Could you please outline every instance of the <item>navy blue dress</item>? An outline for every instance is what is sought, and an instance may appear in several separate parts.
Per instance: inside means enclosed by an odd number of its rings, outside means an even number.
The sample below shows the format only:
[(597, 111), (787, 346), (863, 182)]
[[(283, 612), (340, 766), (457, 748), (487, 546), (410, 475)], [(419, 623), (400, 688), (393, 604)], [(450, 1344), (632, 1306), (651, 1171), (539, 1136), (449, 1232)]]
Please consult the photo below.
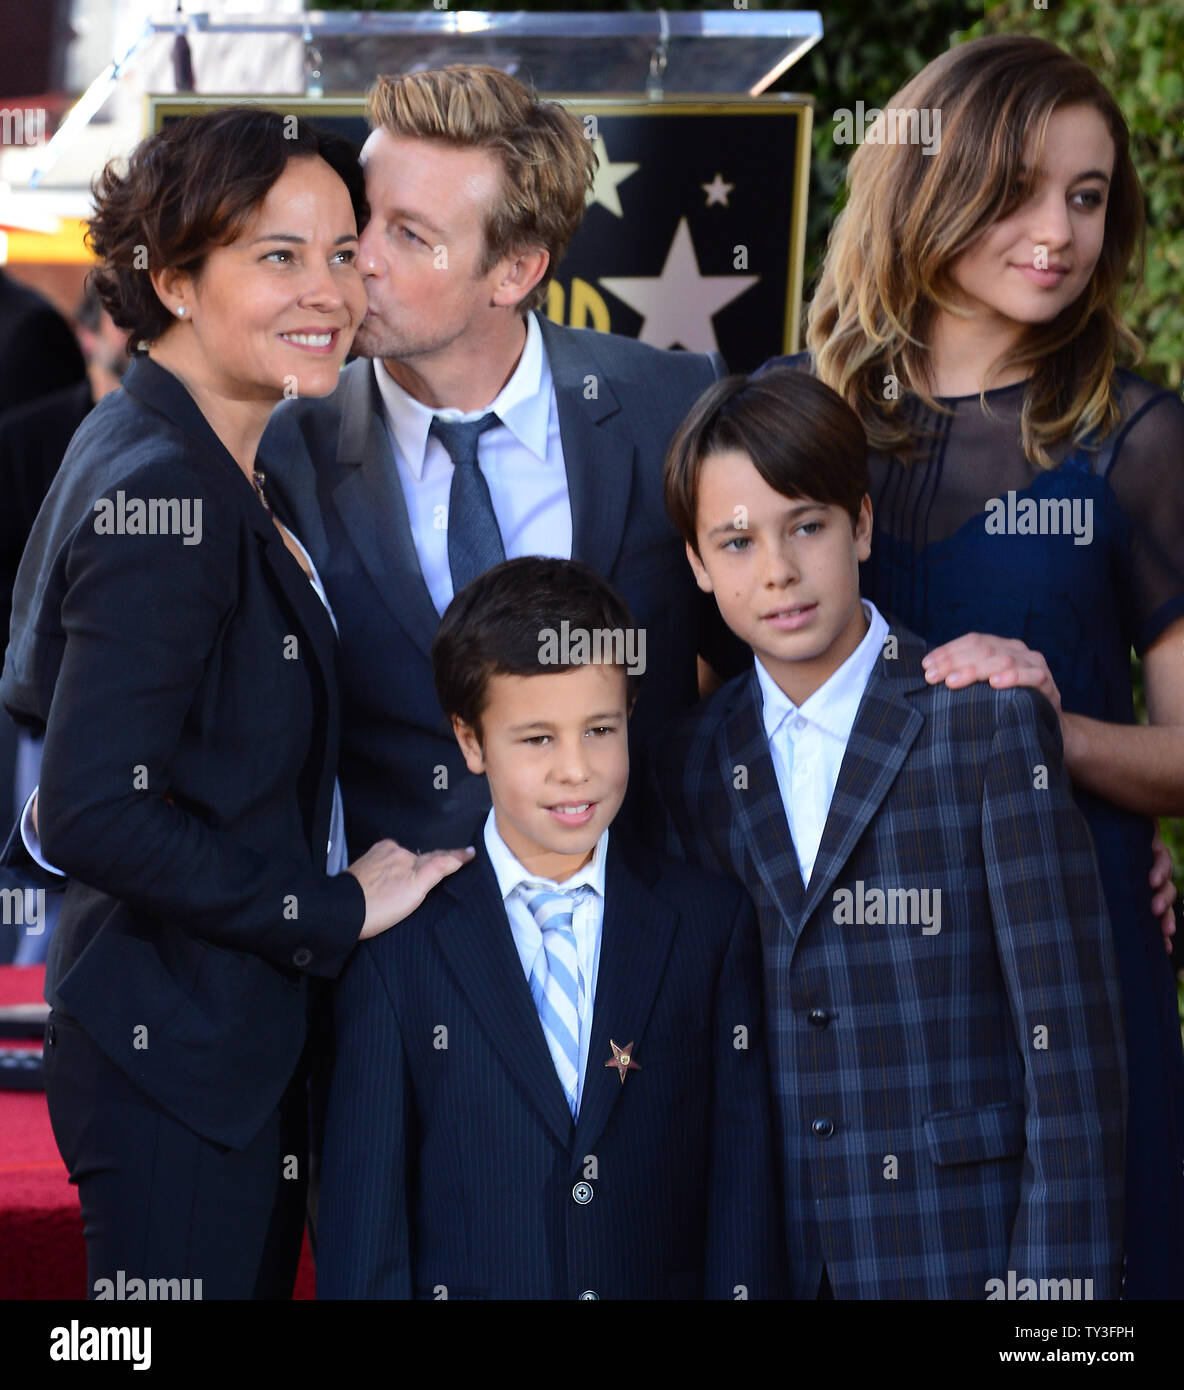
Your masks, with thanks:
[[(1025, 383), (986, 392), (987, 413), (976, 396), (941, 399), (951, 414), (939, 414), (911, 395), (902, 401), (917, 448), (910, 463), (872, 452), (870, 489), (875, 516), (871, 559), (861, 569), (862, 592), (885, 613), (937, 645), (973, 631), (1022, 640), (1047, 660), (1066, 711), (1113, 723), (1135, 723), (1129, 651), (1141, 654), (1184, 612), (1184, 404), (1171, 392), (1120, 370), (1122, 421), (1093, 452), (1067, 445), (1050, 451), (1057, 466), (1048, 471), (1028, 463), (1021, 446), (1019, 421)], [(1184, 1298), (1184, 1063), (1174, 977), (1150, 903), (1152, 822), (1079, 789), (1076, 799), (1090, 826), (1113, 928), (1123, 993), (1129, 1080), (1125, 1298)], [(774, 362), (809, 370), (807, 353)]]

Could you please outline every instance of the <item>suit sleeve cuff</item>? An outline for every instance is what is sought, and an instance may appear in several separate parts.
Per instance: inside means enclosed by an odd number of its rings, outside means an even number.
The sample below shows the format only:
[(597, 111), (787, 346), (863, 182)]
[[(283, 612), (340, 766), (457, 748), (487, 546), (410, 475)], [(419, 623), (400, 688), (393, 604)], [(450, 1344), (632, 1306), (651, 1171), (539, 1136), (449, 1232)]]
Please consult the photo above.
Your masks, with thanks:
[(340, 973), (358, 941), (365, 922), (366, 902), (364, 890), (355, 875), (344, 872), (328, 877), (322, 874), (311, 876), (316, 885), (313, 895), (314, 904), (310, 919), (319, 925), (292, 954), (291, 962), (300, 972), (334, 980)]

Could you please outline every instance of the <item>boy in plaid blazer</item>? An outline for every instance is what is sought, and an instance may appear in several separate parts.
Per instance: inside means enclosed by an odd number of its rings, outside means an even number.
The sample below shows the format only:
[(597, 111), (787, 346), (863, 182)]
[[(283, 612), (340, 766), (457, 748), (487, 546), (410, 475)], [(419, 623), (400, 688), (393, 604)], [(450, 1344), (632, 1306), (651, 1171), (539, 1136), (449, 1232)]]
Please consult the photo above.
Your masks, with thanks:
[(1088, 830), (1071, 797), (1054, 708), (1034, 689), (929, 685), (922, 667), (924, 643), (859, 600), (858, 564), (871, 553), (865, 431), (841, 397), (809, 375), (784, 369), (716, 382), (699, 400), (669, 446), (665, 495), (701, 589), (714, 593), (727, 625), (754, 649), (755, 664), (678, 723), (654, 751), (654, 789), (667, 826), (667, 847), (743, 883), (756, 900), (763, 938), (771, 1062), (778, 1105), (793, 1297), (806, 1298), (1117, 1298), (1121, 1276), (1125, 1072), (1115, 956)]

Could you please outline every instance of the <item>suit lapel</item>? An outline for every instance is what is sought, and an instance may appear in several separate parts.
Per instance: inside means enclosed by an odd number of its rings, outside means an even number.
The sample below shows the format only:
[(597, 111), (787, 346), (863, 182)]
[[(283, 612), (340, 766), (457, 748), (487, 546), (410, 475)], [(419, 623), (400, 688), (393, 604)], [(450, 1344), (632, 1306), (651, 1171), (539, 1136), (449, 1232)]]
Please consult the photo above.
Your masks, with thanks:
[(763, 703), (755, 667), (740, 688), (738, 701), (722, 726), (719, 773), (728, 789), (732, 807), (764, 887), (775, 902), (780, 916), (795, 933), (802, 918), (802, 905), (805, 894), (796, 848), (793, 843), (762, 718)]
[[(538, 317), (554, 386), (573, 523), (573, 556), (602, 574), (610, 576), (620, 547), (632, 485), (636, 446), (629, 435), (607, 421), (621, 410), (606, 373), (588, 353), (590, 335), (556, 325), (540, 313)], [(595, 398), (587, 399), (590, 382), (595, 384)]]
[(275, 524), (259, 504), (250, 483), (178, 378), (145, 355), (138, 355), (125, 374), (123, 386), (131, 395), (184, 431), (201, 445), (203, 457), (220, 476), (220, 485), (232, 490), (258, 540), (263, 561), (300, 627), (307, 650), (301, 653), (319, 673), (326, 703), (326, 718), (317, 725), (322, 737), (322, 748), (310, 750), (310, 755), (320, 754), (320, 771), (310, 833), (319, 837), (321, 829), (328, 825), (338, 752), (337, 743), (339, 693), (336, 672), (336, 637), (331, 620), (295, 558), (289, 552)]
[[(345, 474), (332, 495), (348, 536), (389, 611), (419, 649), (427, 656), (440, 619), (423, 579), (372, 364), (364, 359), (343, 372), (337, 459)], [(621, 409), (605, 372), (588, 353), (588, 345), (576, 331), (561, 327), (538, 315), (554, 387), (573, 523), (573, 556), (603, 574), (611, 574), (621, 544), (632, 488), (636, 446), (629, 436), (610, 421)], [(595, 398), (586, 398), (589, 380), (595, 382)]]
[(252, 520), (265, 563), (288, 603), (299, 620), (312, 651), (313, 658), (321, 669), (327, 686), (336, 686), (335, 671), (335, 655), (336, 637), (329, 615), (295, 557), (290, 554), (280, 533), (265, 513), (260, 520)]
[(573, 1143), (572, 1119), (520, 961), (481, 833), (476, 835), (477, 858), (471, 867), (443, 881), (441, 887), (455, 902), (435, 924), (436, 940), (490, 1041), (547, 1126), (577, 1163), (596, 1144), (623, 1088), (616, 1070), (604, 1066), (611, 1053), (611, 1041), (637, 1044), (644, 1069), (644, 1029), (662, 979), (678, 920), (677, 914), (655, 897), (625, 860), (617, 837), (610, 835), (606, 882), (606, 904), (586, 1075)]
[(308, 649), (309, 666), (319, 670), (325, 703), (325, 719), (317, 721), (315, 736), (323, 747), (310, 749), (320, 757), (320, 769), (310, 834), (315, 836), (313, 849), (322, 841), (321, 828), (327, 828), (330, 820), (332, 794), (338, 760), (339, 692), (336, 668), (337, 637), (327, 611), (295, 558), (289, 552), (273, 522), (263, 513), (259, 519), (252, 519), (264, 561), (302, 629)]
[(911, 633), (893, 630), (899, 650), (895, 656), (882, 652), (874, 667), (852, 727), (800, 919), (808, 920), (832, 885), (890, 789), (924, 723), (924, 717), (906, 697), (910, 691), (927, 686), (920, 662), (926, 647)]
[[(662, 981), (678, 921), (678, 914), (654, 895), (624, 857), (620, 833), (610, 833), (605, 888), (605, 911), (586, 1074), (572, 1153), (573, 1165), (579, 1165), (598, 1141), (623, 1090), (630, 1085), (644, 1089), (645, 1029), (657, 991)], [(611, 1043), (637, 1045), (639, 1071), (629, 1074), (623, 1084), (617, 1070), (604, 1065), (613, 1056)]]
[(426, 586), (415, 549), (408, 513), (371, 362), (363, 359), (343, 374), (340, 427), (337, 458), (344, 474), (332, 495), (347, 534), (391, 615), (421, 651), (427, 656), (440, 619)]
[(529, 1101), (565, 1149), (570, 1146), (573, 1128), (572, 1118), (513, 939), (496, 878), (486, 852), (482, 833), (474, 839), (478, 855), (471, 866), (444, 880), (440, 890), (452, 897), (455, 905), (436, 922), (436, 940), (494, 1049)]

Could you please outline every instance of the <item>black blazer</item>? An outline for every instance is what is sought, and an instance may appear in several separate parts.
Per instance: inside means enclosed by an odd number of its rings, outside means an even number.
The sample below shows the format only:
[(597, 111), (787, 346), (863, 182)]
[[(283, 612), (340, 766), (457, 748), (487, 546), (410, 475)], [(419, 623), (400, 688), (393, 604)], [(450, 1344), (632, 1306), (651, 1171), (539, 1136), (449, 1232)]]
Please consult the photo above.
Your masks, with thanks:
[[(358, 937), (365, 913), (363, 889), (351, 875), (325, 876), (326, 850), (337, 750), (335, 638), (329, 617), (245, 478), (178, 379), (143, 355), (79, 428), (39, 514), (17, 576), (13, 621), (0, 695), (16, 721), (46, 729), (38, 822), (46, 856), (71, 877), (47, 962), (46, 1000), (74, 1015), (105, 1052), (153, 1098), (201, 1134), (231, 1146), (246, 1145), (273, 1110), (297, 1065), (306, 1034), (306, 975), (334, 977)], [(106, 534), (95, 507), (108, 498), (130, 533), (135, 500), (187, 505), (192, 545), (180, 534)]]
[(83, 379), (86, 375), (85, 363), (76, 339), (67, 322), (47, 299), (0, 270), (0, 413)]
[[(323, 400), (294, 399), (277, 407), (259, 448), (269, 499), (310, 549), (341, 627), (342, 776), (348, 843), (363, 847), (384, 836), (421, 849), (459, 845), (490, 801), (485, 780), (469, 773), (436, 697), (428, 652), (440, 620), (422, 576), (371, 360), (347, 365), (336, 393)], [(662, 458), (672, 433), (697, 396), (723, 371), (719, 356), (659, 350), (620, 336), (562, 327), (538, 316), (554, 386), (573, 521), (573, 555), (609, 580), (622, 593), (647, 637), (646, 670), (629, 730), (635, 751), (677, 711), (698, 700), (696, 653), (727, 676), (747, 665), (751, 656), (723, 627), (714, 602), (696, 588), (681, 538), (664, 512)]]
[[(416, 914), (382, 937), (362, 943), (338, 985), (335, 1004), (337, 1042), (320, 1193), (318, 1297), (327, 1298), (524, 1298), (768, 1298), (781, 1292), (783, 1247), (777, 1199), (762, 1018), (759, 944), (751, 902), (737, 887), (684, 864), (631, 852), (619, 827), (609, 838), (602, 940), (587, 1070), (578, 1120), (574, 1125), (530, 992), (480, 830), (476, 858), (436, 888)], [(631, 1047), (638, 1065), (621, 1082), (611, 1043)]]

